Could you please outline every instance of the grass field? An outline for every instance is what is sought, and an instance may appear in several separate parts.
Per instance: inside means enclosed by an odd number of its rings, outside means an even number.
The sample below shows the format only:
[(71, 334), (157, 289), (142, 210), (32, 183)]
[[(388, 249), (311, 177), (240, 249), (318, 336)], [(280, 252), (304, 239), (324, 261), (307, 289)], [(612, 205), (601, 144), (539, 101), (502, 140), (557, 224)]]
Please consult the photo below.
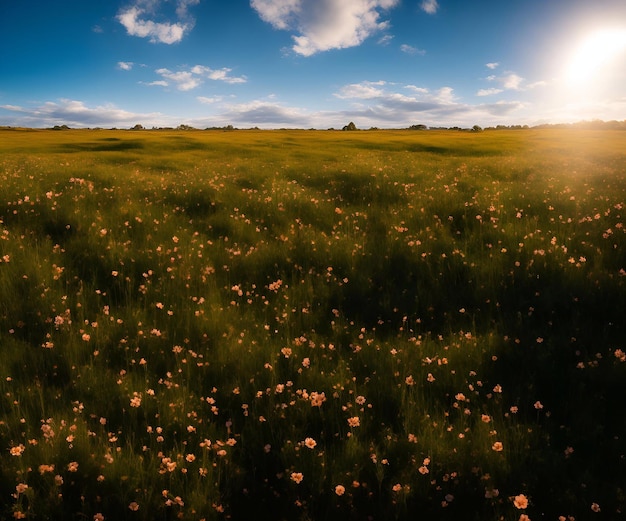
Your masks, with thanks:
[(0, 518), (100, 520), (239, 519), (306, 520), (613, 520), (626, 513), (626, 133), (550, 129), (472, 133), (435, 131), (41, 131), (0, 129)]

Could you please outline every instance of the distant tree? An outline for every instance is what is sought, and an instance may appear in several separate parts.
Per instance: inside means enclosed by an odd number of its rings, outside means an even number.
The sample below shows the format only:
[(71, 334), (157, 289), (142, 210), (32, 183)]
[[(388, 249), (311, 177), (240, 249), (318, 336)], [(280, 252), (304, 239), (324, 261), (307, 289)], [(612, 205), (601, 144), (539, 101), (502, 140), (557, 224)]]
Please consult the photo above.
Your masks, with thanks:
[(144, 128), (141, 124), (137, 124), (130, 129), (131, 130), (144, 130)]
[(428, 128), (426, 125), (422, 124), (416, 124), (409, 127), (409, 130), (427, 130)]
[(53, 128), (53, 130), (68, 130), (70, 129), (67, 125), (63, 124), (65, 125), (55, 125)]
[(471, 132), (481, 132), (484, 130), (478, 125), (474, 125), (471, 130), (473, 131)]
[(350, 122), (350, 123), (342, 128), (342, 130), (347, 131), (354, 131), (358, 129), (354, 123), (354, 122)]
[(181, 130), (185, 131), (190, 130), (194, 130), (194, 127), (184, 124), (182, 124), (177, 127), (177, 130)]

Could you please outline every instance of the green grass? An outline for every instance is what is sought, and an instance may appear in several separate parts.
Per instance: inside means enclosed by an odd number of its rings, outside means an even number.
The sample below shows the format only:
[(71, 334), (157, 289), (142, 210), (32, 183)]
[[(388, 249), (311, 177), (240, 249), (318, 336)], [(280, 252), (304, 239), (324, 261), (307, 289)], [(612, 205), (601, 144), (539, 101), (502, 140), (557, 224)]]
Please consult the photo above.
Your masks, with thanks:
[[(626, 508), (624, 384), (626, 376), (626, 237), (623, 223), (626, 200), (626, 155), (622, 133), (609, 131), (543, 130), (482, 132), (334, 131), (44, 131), (0, 130), (0, 518), (59, 519), (274, 519), (431, 519), (518, 520), (523, 513), (534, 519), (617, 519)], [(516, 508), (513, 499), (522, 494), (529, 500), (525, 509)]]

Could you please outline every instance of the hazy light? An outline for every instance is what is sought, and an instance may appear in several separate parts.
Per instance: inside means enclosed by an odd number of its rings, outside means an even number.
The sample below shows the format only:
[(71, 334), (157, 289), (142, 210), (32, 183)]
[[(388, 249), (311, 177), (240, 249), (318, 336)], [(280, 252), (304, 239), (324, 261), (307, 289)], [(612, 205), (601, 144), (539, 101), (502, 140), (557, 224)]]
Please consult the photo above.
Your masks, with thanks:
[(589, 35), (574, 49), (566, 69), (565, 80), (571, 87), (582, 87), (602, 80), (602, 69), (626, 49), (626, 28), (606, 29), (595, 31)]

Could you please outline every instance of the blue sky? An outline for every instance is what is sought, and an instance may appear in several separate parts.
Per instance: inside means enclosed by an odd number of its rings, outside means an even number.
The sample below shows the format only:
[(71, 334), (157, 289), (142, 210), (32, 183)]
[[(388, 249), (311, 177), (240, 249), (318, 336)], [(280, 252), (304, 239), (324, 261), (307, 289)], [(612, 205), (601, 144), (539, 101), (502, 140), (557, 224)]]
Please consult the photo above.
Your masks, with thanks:
[(454, 126), (560, 123), (594, 119), (626, 120), (626, 0), (98, 0), (0, 0), (0, 125), (42, 127), (65, 124), (75, 127), (177, 126), (184, 123), (199, 128), (230, 125), (241, 128), (340, 128), (351, 120), (360, 128), (401, 128), (416, 124)]

